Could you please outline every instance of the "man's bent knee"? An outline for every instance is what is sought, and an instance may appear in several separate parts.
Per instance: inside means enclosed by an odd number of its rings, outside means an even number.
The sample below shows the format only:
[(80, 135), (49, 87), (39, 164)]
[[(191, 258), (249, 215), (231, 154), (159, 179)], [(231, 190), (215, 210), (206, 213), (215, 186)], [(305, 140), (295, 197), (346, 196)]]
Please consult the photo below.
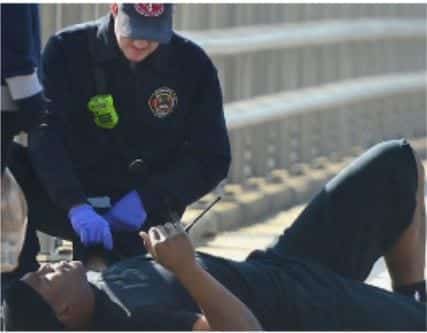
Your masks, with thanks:
[(382, 169), (385, 174), (390, 174), (390, 173), (386, 171), (391, 171), (391, 174), (390, 182), (396, 186), (396, 192), (403, 200), (407, 195), (410, 199), (415, 198), (418, 187), (420, 170), (420, 163), (414, 151), (407, 140), (403, 139), (392, 140), (381, 143), (374, 147), (373, 149), (382, 149), (378, 156), (378, 160)]

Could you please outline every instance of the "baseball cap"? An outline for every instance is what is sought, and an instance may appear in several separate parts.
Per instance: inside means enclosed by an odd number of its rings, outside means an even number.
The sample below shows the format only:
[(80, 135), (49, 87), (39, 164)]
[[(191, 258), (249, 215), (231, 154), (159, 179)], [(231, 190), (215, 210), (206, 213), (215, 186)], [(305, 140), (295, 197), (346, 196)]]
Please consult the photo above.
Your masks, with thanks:
[(23, 281), (17, 280), (10, 287), (6, 289), (4, 304), (4, 313), (5, 327), (7, 331), (59, 331), (64, 330), (64, 326), (62, 324), (57, 318), (53, 310), (47, 302), (43, 299), (41, 295)]
[(133, 39), (140, 40), (147, 40), (156, 41), (163, 44), (169, 43), (173, 34), (172, 27), (172, 4), (147, 3), (134, 3), (130, 4), (119, 4), (119, 8), (117, 18), (117, 28), (120, 35)]

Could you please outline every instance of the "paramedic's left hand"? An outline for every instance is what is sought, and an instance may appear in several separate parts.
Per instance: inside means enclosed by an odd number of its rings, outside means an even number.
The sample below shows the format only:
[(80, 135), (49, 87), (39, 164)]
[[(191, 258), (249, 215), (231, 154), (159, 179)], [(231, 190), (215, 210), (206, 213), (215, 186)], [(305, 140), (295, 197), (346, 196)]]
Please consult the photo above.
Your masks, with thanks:
[(145, 247), (155, 260), (163, 266), (178, 275), (182, 272), (190, 270), (196, 265), (195, 254), (193, 246), (181, 223), (167, 223), (163, 226), (150, 227), (148, 234), (144, 232), (140, 232), (140, 236), (143, 238)]
[(123, 197), (117, 202), (114, 205), (104, 216), (114, 231), (135, 231), (140, 230), (146, 219), (148, 217), (141, 199), (136, 190), (130, 192)]

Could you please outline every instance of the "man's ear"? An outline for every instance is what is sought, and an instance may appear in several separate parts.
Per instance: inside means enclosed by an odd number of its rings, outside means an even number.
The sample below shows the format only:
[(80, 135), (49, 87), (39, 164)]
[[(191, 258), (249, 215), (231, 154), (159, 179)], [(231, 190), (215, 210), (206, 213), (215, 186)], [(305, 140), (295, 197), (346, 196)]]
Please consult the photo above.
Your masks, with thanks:
[(118, 5), (117, 3), (113, 3), (110, 6), (110, 10), (112, 15), (114, 16), (112, 17), (116, 17), (118, 13)]

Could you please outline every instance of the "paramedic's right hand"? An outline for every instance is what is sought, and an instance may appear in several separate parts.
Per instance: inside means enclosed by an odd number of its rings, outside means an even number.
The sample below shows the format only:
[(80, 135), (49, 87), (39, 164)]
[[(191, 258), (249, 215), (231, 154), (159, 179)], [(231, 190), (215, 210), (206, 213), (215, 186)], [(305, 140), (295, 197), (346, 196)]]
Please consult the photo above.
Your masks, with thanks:
[(81, 204), (70, 209), (68, 216), (74, 230), (79, 236), (82, 243), (86, 246), (102, 244), (106, 250), (111, 250), (113, 246), (113, 241), (110, 227), (107, 221), (101, 216), (88, 204)]

